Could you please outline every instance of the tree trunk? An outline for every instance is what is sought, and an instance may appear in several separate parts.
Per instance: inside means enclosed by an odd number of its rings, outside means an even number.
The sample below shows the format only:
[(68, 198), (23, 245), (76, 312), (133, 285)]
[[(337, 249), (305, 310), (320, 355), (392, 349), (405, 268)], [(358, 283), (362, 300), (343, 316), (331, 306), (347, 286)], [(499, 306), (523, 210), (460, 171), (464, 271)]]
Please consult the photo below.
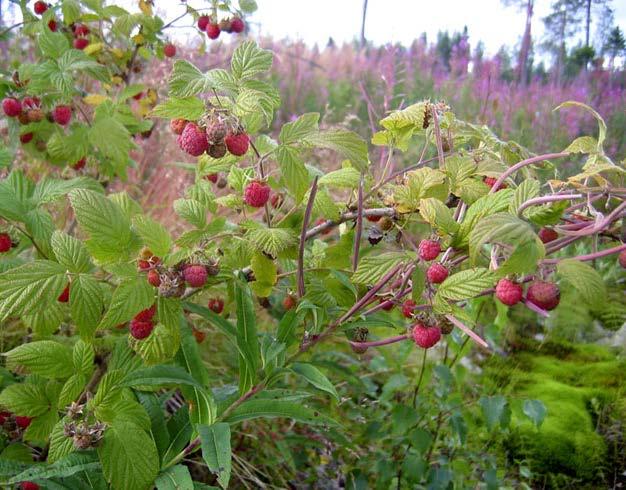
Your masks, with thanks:
[(585, 46), (587, 47), (589, 46), (590, 36), (591, 10), (591, 6), (592, 0), (586, 0), (586, 17), (585, 38)]
[(531, 25), (533, 13), (533, 6), (534, 0), (527, 0), (526, 17), (526, 23), (518, 60), (518, 82), (525, 84), (528, 79), (528, 60), (532, 42), (531, 31)]
[(360, 39), (360, 43), (361, 47), (364, 47), (366, 42), (365, 35), (365, 27), (367, 8), (368, 4), (368, 0), (363, 0), (362, 17), (361, 34)]

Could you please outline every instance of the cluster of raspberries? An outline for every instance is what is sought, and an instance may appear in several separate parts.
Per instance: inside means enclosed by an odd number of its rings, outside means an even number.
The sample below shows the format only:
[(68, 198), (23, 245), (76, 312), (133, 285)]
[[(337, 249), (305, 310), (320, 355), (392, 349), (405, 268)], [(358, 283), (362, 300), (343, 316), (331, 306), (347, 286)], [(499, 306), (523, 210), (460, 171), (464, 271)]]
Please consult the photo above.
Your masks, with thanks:
[(248, 134), (232, 127), (219, 115), (207, 120), (205, 127), (200, 126), (195, 122), (179, 119), (172, 119), (169, 126), (173, 132), (178, 135), (177, 141), (180, 148), (187, 153), (193, 156), (199, 156), (206, 152), (211, 157), (217, 159), (224, 157), (227, 151), (236, 156), (244, 156), (248, 150), (250, 141)]
[(203, 15), (198, 18), (197, 26), (200, 31), (205, 32), (210, 39), (214, 40), (218, 38), (221, 32), (232, 33), (240, 33), (244, 31), (245, 27), (244, 21), (238, 17), (223, 19), (221, 21), (217, 22), (215, 18)]

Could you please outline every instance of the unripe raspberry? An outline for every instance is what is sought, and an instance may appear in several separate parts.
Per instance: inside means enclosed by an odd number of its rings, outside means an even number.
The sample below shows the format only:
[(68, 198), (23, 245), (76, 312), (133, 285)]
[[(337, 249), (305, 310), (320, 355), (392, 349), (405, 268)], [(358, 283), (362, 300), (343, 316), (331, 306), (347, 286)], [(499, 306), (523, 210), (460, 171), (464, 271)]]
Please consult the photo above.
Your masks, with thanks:
[(148, 271), (147, 277), (147, 281), (154, 287), (159, 287), (161, 283), (160, 275), (156, 269), (153, 269)]
[(73, 164), (72, 167), (73, 169), (78, 171), (85, 167), (86, 163), (86, 157), (82, 157), (82, 158)]
[(618, 261), (622, 268), (626, 268), (626, 250), (624, 250), (619, 254), (618, 259)]
[(78, 37), (74, 39), (73, 43), (73, 47), (78, 50), (82, 50), (88, 46), (89, 44), (89, 40), (85, 37)]
[(156, 304), (153, 304), (152, 306), (146, 309), (141, 311), (135, 315), (134, 320), (140, 321), (143, 322), (147, 322), (152, 321), (152, 320), (156, 313)]
[(208, 302), (208, 308), (212, 311), (217, 314), (221, 314), (223, 310), (224, 306), (224, 302), (222, 299), (218, 298), (211, 298)]
[(218, 24), (220, 28), (221, 32), (231, 33), (232, 31), (231, 19), (222, 19)]
[(557, 239), (558, 237), (558, 233), (553, 229), (544, 227), (539, 230), (538, 235), (540, 239), (544, 244), (547, 243), (551, 242)]
[(40, 486), (37, 484), (33, 482), (25, 481), (27, 482), (22, 482), (20, 485), (20, 490), (39, 490)]
[(192, 287), (202, 287), (206, 282), (208, 275), (207, 268), (203, 265), (187, 265), (183, 271), (183, 275), (186, 282)]
[(442, 334), (446, 335), (450, 334), (453, 330), (455, 325), (451, 322), (444, 316), (445, 317), (440, 317), (438, 320), (438, 325), (440, 330)]
[(7, 233), (0, 233), (0, 253), (3, 253), (7, 252), (11, 249), (12, 245), (12, 240), (9, 234)]
[(441, 330), (436, 326), (429, 327), (418, 323), (413, 326), (412, 332), (412, 336), (415, 343), (420, 347), (426, 349), (430, 348), (437, 344), (441, 338)]
[(59, 303), (60, 302), (63, 303), (67, 303), (69, 300), (70, 288), (69, 283), (62, 292), (57, 299)]
[(45, 116), (42, 110), (38, 108), (33, 108), (35, 109), (31, 109), (26, 113), (27, 119), (28, 117), (28, 122), (39, 122), (43, 120)]
[(247, 134), (242, 132), (237, 134), (233, 133), (228, 134), (224, 139), (226, 145), (229, 152), (236, 156), (241, 156), (245, 155), (248, 150), (250, 140)]
[(18, 121), (23, 125), (29, 124), (32, 121), (30, 121), (27, 113), (23, 112), (21, 112), (17, 117)]
[(210, 39), (214, 40), (218, 38), (220, 34), (220, 28), (218, 24), (210, 23), (206, 26), (206, 31), (207, 35)]
[(202, 343), (205, 339), (206, 337), (206, 333), (195, 328), (192, 328), (192, 333), (195, 339), (198, 344)]
[(164, 46), (163, 51), (165, 56), (170, 58), (175, 56), (176, 54), (176, 46), (170, 43), (169, 43)]
[(206, 30), (206, 28), (210, 21), (210, 17), (208, 16), (203, 16), (205, 15), (198, 17), (197, 27), (198, 25), (199, 30), (204, 31)]
[(526, 299), (538, 307), (548, 311), (555, 309), (558, 305), (560, 301), (560, 291), (557, 285), (553, 283), (542, 281), (534, 281), (529, 287), (527, 291)]
[(11, 416), (11, 412), (5, 411), (1, 411), (0, 414), (0, 426), (4, 424), (9, 417)]
[(381, 298), (379, 302), (383, 305), (381, 309), (385, 311), (389, 311), (393, 309), (395, 305), (394, 304), (393, 302), (385, 298)]
[(36, 1), (34, 5), (34, 10), (35, 14), (40, 15), (47, 11), (48, 7), (47, 3), (43, 1)]
[(428, 269), (426, 274), (429, 282), (433, 284), (439, 284), (443, 282), (447, 278), (449, 273), (446, 267), (439, 263), (433, 263)]
[(71, 120), (72, 110), (70, 106), (66, 105), (59, 105), (53, 109), (52, 113), (52, 117), (55, 122), (60, 125), (64, 126), (68, 124)]
[(257, 181), (253, 181), (247, 185), (244, 191), (244, 201), (247, 205), (258, 208), (263, 207), (267, 202), (269, 198), (271, 192), (270, 188), (266, 183)]
[(73, 29), (73, 33), (75, 37), (86, 36), (90, 33), (90, 30), (86, 25), (82, 24), (76, 24)]
[(32, 421), (32, 418), (27, 416), (15, 416), (15, 421), (18, 427), (22, 429), (24, 429), (28, 428)]
[(496, 296), (504, 305), (512, 306), (521, 301), (523, 297), (523, 289), (521, 285), (508, 279), (502, 278), (497, 284), (495, 290)]
[(283, 301), (283, 306), (285, 310), (290, 310), (296, 305), (296, 301), (294, 297), (291, 295), (286, 295)]
[(243, 20), (237, 17), (236, 17), (231, 20), (231, 28), (232, 32), (236, 33), (240, 33), (244, 31), (245, 25)]
[(220, 177), (217, 183), (217, 187), (220, 189), (221, 189), (225, 188), (228, 184), (227, 179), (223, 177)]
[(212, 158), (217, 159), (223, 158), (227, 152), (227, 148), (224, 142), (222, 141), (209, 146), (207, 152)]
[(218, 173), (213, 173), (205, 176), (206, 179), (213, 183), (215, 183), (217, 182), (219, 177)]
[(382, 231), (388, 231), (392, 229), (394, 225), (393, 220), (387, 216), (383, 216), (380, 220), (378, 226)]
[(198, 156), (205, 152), (208, 148), (208, 143), (206, 137), (206, 133), (194, 123), (191, 122), (187, 124), (178, 138), (178, 143), (181, 149), (193, 156)]
[(187, 120), (183, 119), (172, 119), (170, 122), (170, 128), (173, 133), (178, 135), (182, 134), (183, 131), (188, 122)]
[(222, 119), (218, 118), (214, 118), (207, 123), (206, 130), (207, 141), (212, 145), (220, 142), (226, 137), (228, 129), (225, 123)]
[(428, 261), (434, 260), (438, 256), (441, 251), (441, 248), (438, 242), (431, 240), (422, 240), (419, 245), (418, 250), (419, 256), (421, 260)]
[(19, 139), (22, 144), (26, 144), (30, 142), (33, 138), (34, 137), (34, 133), (30, 132), (29, 133), (25, 133), (21, 135), (20, 135)]
[(381, 230), (377, 227), (373, 227), (369, 229), (368, 234), (368, 241), (371, 245), (375, 245), (379, 243), (384, 237), (384, 235)]
[(136, 319), (132, 319), (130, 323), (130, 333), (135, 339), (140, 340), (144, 339), (150, 335), (155, 325), (150, 321), (141, 321)]
[(407, 299), (402, 305), (402, 306), (401, 310), (403, 315), (407, 318), (412, 318), (414, 309), (417, 305), (415, 301), (411, 299)]
[(14, 98), (5, 98), (2, 102), (2, 107), (4, 112), (6, 116), (11, 117), (15, 117), (20, 115), (22, 110), (22, 104), (18, 99)]
[(382, 216), (367, 216), (366, 214), (366, 219), (371, 222), (376, 222), (380, 221), (380, 220)]

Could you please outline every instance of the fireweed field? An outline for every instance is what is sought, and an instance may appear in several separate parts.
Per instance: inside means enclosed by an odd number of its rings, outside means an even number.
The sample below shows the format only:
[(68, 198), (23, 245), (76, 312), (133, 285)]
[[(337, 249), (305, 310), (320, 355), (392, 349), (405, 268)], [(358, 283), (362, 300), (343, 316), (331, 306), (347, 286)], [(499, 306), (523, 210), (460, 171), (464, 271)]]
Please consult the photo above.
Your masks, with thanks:
[[(573, 54), (560, 74), (555, 67), (531, 70), (523, 81), (506, 51), (489, 57), (472, 48), (465, 34), (431, 44), (422, 37), (409, 46), (379, 46), (365, 42), (312, 48), (303, 43), (254, 37), (247, 20), (263, 1), (181, 3), (164, 16), (158, 2), (119, 3), (99, 0), (27, 1), (0, 2), (0, 348), (0, 487), (12, 489), (462, 489), (618, 489), (626, 484), (625, 272), (626, 264), (626, 75), (615, 52), (625, 41), (615, 33), (611, 61), (598, 57), (580, 64)], [(170, 35), (180, 22), (192, 25), (198, 35), (184, 46)]]

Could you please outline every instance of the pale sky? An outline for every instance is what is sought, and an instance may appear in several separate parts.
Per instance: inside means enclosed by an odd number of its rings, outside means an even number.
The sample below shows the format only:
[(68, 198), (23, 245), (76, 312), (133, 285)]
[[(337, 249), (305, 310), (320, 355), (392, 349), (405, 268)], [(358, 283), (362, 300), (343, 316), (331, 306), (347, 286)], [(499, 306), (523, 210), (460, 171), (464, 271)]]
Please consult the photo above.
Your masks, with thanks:
[[(426, 31), (429, 41), (436, 41), (437, 31), (461, 31), (464, 26), (468, 26), (472, 49), (480, 39), (484, 42), (487, 54), (495, 54), (503, 44), (512, 47), (518, 43), (523, 32), (525, 20), (524, 13), (513, 7), (505, 8), (500, 0), (368, 0), (368, 12), (366, 26), (366, 38), (378, 45), (399, 42), (407, 45)], [(276, 39), (289, 38), (293, 40), (300, 39), (312, 44), (325, 45), (330, 36), (338, 43), (359, 38), (363, 0), (256, 0), (259, 8), (249, 19), (253, 34), (269, 35)], [(540, 40), (543, 33), (543, 18), (549, 11), (552, 0), (535, 0), (535, 12), (532, 28), (535, 41)], [(164, 15), (166, 22), (174, 18), (184, 11), (184, 4), (173, 0), (154, 0), (157, 10)], [(626, 32), (626, 0), (612, 0), (611, 4), (615, 11), (615, 22)], [(174, 39), (197, 38), (197, 31), (182, 28), (167, 31)], [(108, 0), (107, 4), (118, 4), (132, 11), (137, 11), (137, 0)], [(206, 0), (188, 0), (188, 4), (196, 8), (207, 8), (211, 3)], [(176, 25), (181, 26), (190, 24), (179, 21)], [(595, 36), (595, 31), (592, 23), (592, 40)]]

